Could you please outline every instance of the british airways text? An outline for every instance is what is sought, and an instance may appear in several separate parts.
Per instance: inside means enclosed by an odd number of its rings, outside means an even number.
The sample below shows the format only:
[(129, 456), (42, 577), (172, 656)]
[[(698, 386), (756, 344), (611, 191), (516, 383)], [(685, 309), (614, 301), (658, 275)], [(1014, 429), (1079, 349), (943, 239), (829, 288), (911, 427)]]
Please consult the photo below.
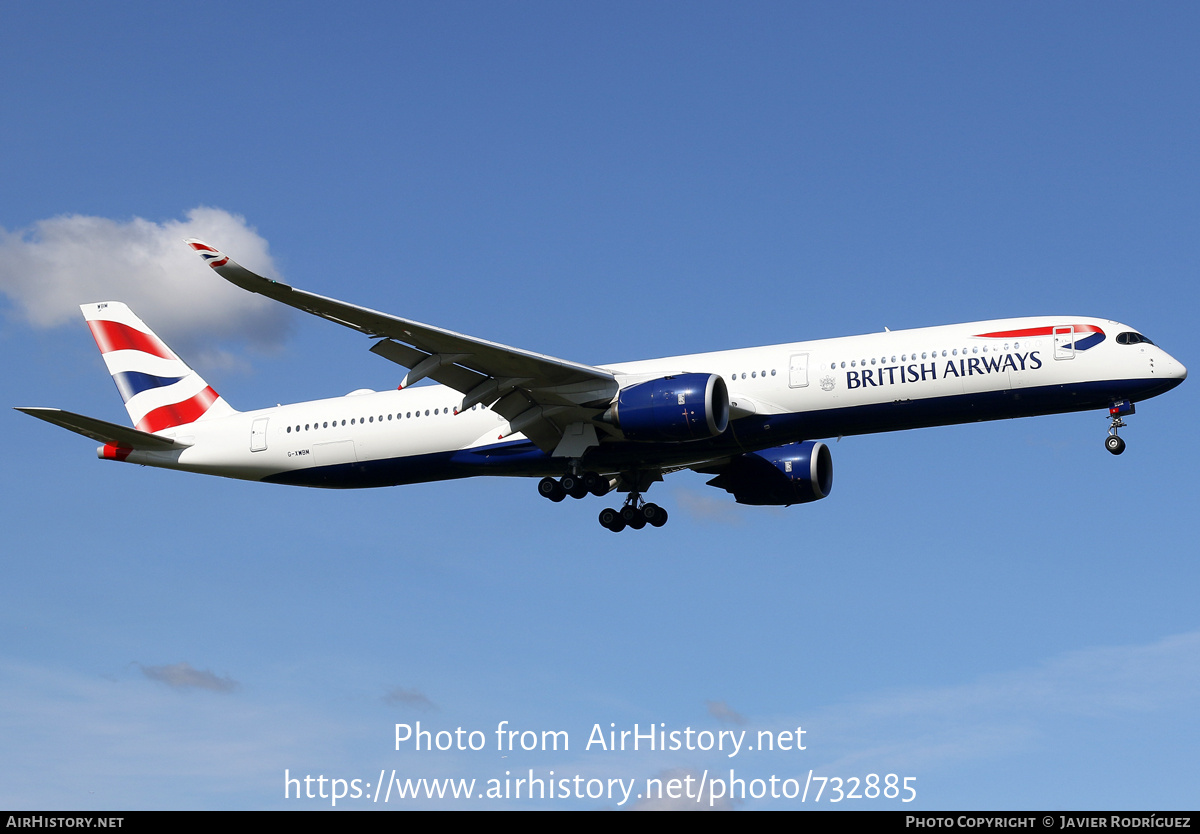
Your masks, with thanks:
[[(1011, 371), (1037, 370), (1043, 366), (1038, 350), (1026, 354), (1010, 353), (1002, 355), (963, 358), (946, 361), (941, 378), (971, 376)], [(846, 371), (846, 384), (848, 389), (871, 386), (875, 387), (938, 379), (937, 362), (887, 366)]]

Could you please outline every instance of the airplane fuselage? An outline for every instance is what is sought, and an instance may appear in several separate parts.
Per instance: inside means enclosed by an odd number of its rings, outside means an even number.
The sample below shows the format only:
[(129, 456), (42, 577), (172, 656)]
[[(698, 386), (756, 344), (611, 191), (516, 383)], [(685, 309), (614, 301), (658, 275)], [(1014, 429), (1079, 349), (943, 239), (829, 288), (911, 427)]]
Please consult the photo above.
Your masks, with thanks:
[[(1115, 321), (1079, 317), (1031, 317), (906, 330), (606, 365), (622, 387), (674, 374), (717, 374), (728, 387), (731, 414), (726, 430), (713, 438), (671, 443), (622, 440), (617, 429), (582, 455), (583, 466), (601, 473), (693, 465), (800, 441), (905, 429), (1105, 408), (1120, 401), (1140, 401), (1172, 389), (1187, 375), (1183, 365), (1146, 339), (1121, 344), (1117, 336), (1138, 331)], [(370, 392), (203, 419), (157, 433), (189, 445), (181, 449), (100, 454), (142, 464), (245, 479), (328, 488), (387, 486), (482, 475), (539, 476), (564, 474), (571, 462), (546, 452), (509, 427), (505, 418), (480, 404), (455, 414), (463, 394), (443, 385), (421, 385), (407, 389)]]

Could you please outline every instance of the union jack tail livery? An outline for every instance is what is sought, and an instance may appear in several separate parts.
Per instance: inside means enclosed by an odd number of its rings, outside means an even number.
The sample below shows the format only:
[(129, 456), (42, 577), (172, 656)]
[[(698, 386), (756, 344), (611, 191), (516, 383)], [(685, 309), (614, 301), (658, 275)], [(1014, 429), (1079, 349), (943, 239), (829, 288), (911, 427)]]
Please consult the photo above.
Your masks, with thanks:
[(228, 416), (236, 412), (200, 375), (191, 369), (124, 304), (119, 302), (99, 302), (80, 306), (134, 425), (140, 431), (152, 433), (208, 418)]

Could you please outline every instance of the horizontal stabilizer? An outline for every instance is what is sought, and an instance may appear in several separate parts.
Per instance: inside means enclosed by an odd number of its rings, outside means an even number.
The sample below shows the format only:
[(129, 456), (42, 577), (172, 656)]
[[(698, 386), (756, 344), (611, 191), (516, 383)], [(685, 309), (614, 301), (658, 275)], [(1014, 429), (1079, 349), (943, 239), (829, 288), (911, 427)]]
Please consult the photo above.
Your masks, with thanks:
[(54, 408), (34, 407), (17, 407), (16, 410), (105, 444), (126, 448), (157, 451), (186, 448), (189, 444), (178, 442), (174, 440), (128, 427)]

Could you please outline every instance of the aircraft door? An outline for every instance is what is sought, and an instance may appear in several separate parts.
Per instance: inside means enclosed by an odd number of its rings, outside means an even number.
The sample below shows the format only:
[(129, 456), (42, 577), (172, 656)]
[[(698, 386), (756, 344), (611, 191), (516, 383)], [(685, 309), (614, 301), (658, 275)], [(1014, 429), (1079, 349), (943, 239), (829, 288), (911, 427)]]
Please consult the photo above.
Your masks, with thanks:
[(265, 417), (255, 419), (252, 424), (250, 451), (254, 452), (266, 450), (267, 446), (267, 426), (270, 418)]
[(799, 354), (794, 354), (790, 357), (789, 370), (789, 386), (793, 388), (804, 387), (808, 386), (808, 367), (809, 353), (801, 353)]
[(1052, 327), (1053, 336), (1054, 356), (1055, 360), (1066, 360), (1073, 359), (1075, 354), (1074, 325)]

